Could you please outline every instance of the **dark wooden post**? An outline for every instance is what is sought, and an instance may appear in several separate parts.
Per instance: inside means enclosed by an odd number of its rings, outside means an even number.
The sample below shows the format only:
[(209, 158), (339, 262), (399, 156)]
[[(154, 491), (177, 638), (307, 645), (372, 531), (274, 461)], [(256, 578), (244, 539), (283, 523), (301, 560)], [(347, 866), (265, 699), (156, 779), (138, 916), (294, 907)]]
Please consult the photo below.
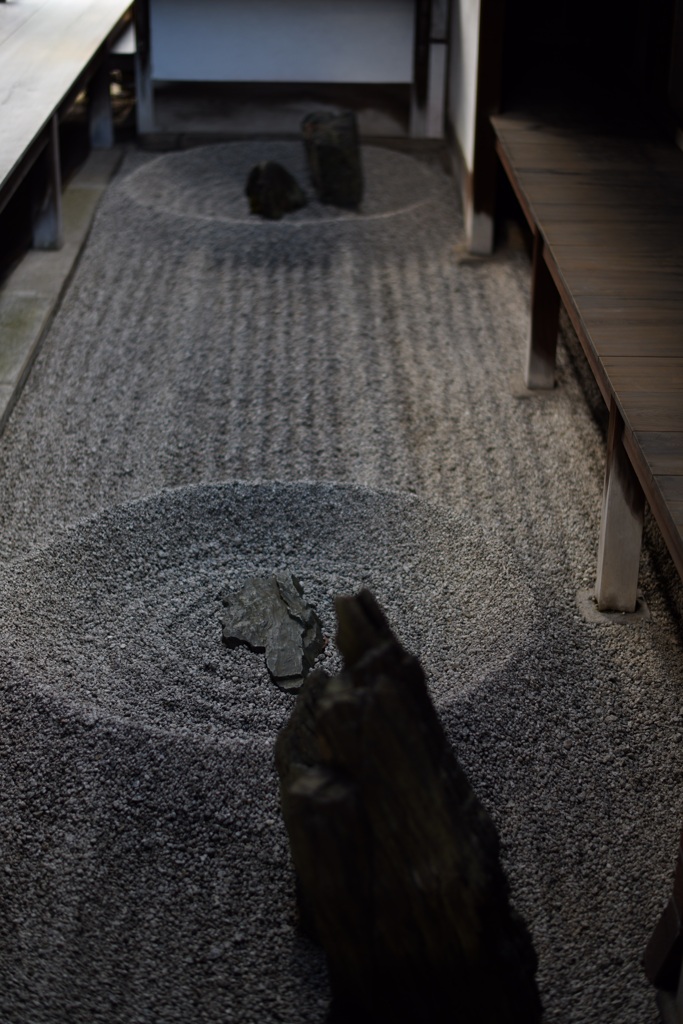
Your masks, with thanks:
[(637, 604), (637, 589), (644, 514), (644, 493), (623, 446), (624, 422), (613, 397), (610, 406), (606, 469), (599, 542), (596, 599), (600, 611), (634, 612)]
[(136, 42), (135, 65), (137, 130), (140, 135), (154, 130), (154, 104), (153, 85), (151, 73), (151, 54), (149, 4), (149, 0), (135, 0), (135, 22)]
[(108, 63), (105, 59), (100, 65), (88, 86), (88, 112), (90, 143), (93, 149), (103, 149), (112, 148), (114, 141), (114, 133), (110, 86), (110, 77)]
[(557, 340), (559, 324), (560, 296), (545, 259), (543, 238), (537, 230), (534, 239), (531, 291), (531, 319), (527, 363), (525, 371), (525, 384), (530, 389), (550, 389), (554, 388)]
[(415, 9), (415, 31), (414, 52), (413, 85), (415, 104), (419, 110), (425, 110), (427, 101), (429, 70), (429, 50), (432, 0), (416, 0)]
[(413, 75), (410, 134), (414, 137), (443, 138), (445, 125), (445, 96), (446, 88), (449, 20), (449, 6), (446, 0), (416, 0), (415, 16)]
[(34, 201), (32, 239), (34, 248), (48, 250), (61, 248), (63, 240), (62, 205), (61, 200), (61, 178), (58, 116), (54, 114), (50, 124), (48, 141), (40, 162), (43, 172)]
[(497, 159), (495, 148), (495, 137), (490, 118), (500, 112), (501, 102), (504, 23), (505, 19), (505, 0), (481, 0), (480, 13), (474, 153), (470, 209), (465, 211), (469, 251), (482, 254), (491, 253), (494, 243), (494, 220), (496, 193)]

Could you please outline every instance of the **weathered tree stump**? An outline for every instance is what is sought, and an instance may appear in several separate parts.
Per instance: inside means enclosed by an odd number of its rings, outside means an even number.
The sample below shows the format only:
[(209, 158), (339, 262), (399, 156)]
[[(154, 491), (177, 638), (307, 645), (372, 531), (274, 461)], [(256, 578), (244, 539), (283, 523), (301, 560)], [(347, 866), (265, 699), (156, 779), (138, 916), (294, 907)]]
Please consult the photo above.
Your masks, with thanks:
[(358, 131), (355, 115), (351, 110), (338, 114), (329, 112), (311, 113), (304, 118), (301, 127), (312, 183), (321, 202), (344, 207), (357, 207), (362, 199), (364, 185)]
[(507, 882), (500, 864), (498, 838), (490, 817), (478, 801), (451, 750), (430, 699), (419, 662), (400, 647), (370, 592), (363, 591), (357, 597), (337, 600), (338, 644), (346, 665), (342, 674), (332, 678), (317, 670), (306, 679), (292, 715), (276, 742), (276, 763), (280, 780), (281, 804), (297, 878), (301, 923), (327, 953), (333, 999), (330, 1021), (381, 1024), (533, 1024), (541, 1019), (541, 1006), (535, 982), (536, 958), (526, 927), (509, 903)]

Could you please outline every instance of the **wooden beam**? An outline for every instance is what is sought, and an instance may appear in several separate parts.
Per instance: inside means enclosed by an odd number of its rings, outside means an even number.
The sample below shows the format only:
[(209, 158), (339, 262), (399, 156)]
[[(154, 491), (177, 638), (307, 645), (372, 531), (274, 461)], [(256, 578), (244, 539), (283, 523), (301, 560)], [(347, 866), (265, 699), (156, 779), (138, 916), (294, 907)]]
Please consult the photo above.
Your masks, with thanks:
[(491, 116), (499, 112), (501, 99), (503, 40), (506, 0), (481, 0), (480, 11), (475, 130), (472, 187), (472, 208), (465, 220), (470, 224), (468, 243), (471, 252), (483, 254), (493, 251), (497, 166), (495, 136), (491, 122)]
[(136, 109), (137, 130), (140, 135), (154, 131), (155, 126), (154, 103), (154, 90), (151, 69), (151, 54), (150, 31), (149, 0), (136, 0), (134, 8), (136, 43), (135, 59)]
[(88, 113), (90, 144), (93, 149), (104, 149), (111, 148), (114, 143), (114, 132), (110, 85), (110, 78), (108, 63), (104, 60), (91, 80), (88, 90)]
[(34, 248), (45, 250), (59, 249), (63, 241), (63, 231), (61, 193), (61, 178), (58, 117), (55, 113), (51, 120), (47, 145), (40, 163), (44, 170), (34, 197), (32, 239)]
[(531, 292), (531, 318), (525, 374), (525, 385), (531, 390), (547, 390), (554, 388), (557, 341), (559, 326), (560, 296), (544, 256), (544, 243), (540, 232), (535, 232), (534, 241)]
[(644, 515), (644, 496), (642, 488), (624, 448), (624, 422), (613, 398), (610, 405), (606, 469), (599, 542), (596, 593), (597, 606), (600, 611), (634, 612), (637, 604), (637, 590)]

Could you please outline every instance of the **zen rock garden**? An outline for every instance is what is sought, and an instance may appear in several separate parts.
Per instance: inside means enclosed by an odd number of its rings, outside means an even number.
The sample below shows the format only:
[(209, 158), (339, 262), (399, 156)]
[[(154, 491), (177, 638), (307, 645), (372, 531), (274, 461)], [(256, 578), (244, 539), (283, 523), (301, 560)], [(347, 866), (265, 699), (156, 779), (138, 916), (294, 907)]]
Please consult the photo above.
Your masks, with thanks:
[[(361, 204), (364, 186), (357, 122), (354, 112), (347, 111), (337, 114), (326, 112), (311, 113), (304, 118), (301, 127), (311, 182), (318, 198), (323, 203), (354, 209)], [(306, 202), (305, 194), (293, 175), (276, 161), (266, 160), (252, 168), (248, 176), (245, 192), (249, 201), (250, 211), (267, 219), (279, 220), (286, 214), (300, 209)]]

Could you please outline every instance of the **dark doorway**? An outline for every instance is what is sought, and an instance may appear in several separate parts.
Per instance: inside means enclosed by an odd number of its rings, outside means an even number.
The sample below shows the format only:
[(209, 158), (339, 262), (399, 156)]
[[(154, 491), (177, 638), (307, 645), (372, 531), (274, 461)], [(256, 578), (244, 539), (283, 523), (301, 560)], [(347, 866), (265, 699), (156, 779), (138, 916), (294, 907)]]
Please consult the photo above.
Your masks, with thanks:
[(501, 110), (532, 109), (549, 116), (554, 111), (593, 112), (596, 116), (619, 122), (645, 117), (662, 125), (674, 121), (671, 88), (676, 0), (609, 0), (555, 0), (507, 0), (504, 31)]

